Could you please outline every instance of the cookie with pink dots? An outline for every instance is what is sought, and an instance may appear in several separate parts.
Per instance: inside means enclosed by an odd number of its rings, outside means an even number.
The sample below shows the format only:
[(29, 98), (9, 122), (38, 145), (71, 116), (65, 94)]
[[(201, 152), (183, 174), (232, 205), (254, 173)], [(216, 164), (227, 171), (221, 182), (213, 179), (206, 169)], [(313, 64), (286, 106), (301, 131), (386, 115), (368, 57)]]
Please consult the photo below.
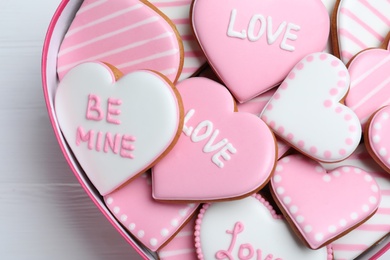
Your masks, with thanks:
[(373, 158), (382, 168), (388, 172), (390, 172), (390, 116), (390, 106), (385, 106), (373, 114), (367, 125), (367, 129), (364, 136), (365, 138), (365, 144), (370, 154)]
[(261, 259), (274, 260), (289, 259), (312, 260), (329, 260), (333, 259), (331, 247), (326, 247), (316, 250), (312, 250), (306, 247), (294, 234), (282, 216), (276, 214), (269, 202), (259, 195), (254, 195), (249, 197), (235, 201), (213, 203), (204, 205), (199, 214), (196, 222), (195, 233), (195, 244), (197, 252), (199, 260), (210, 259)]
[(270, 1), (248, 0), (244, 1), (240, 0), (194, 0), (192, 11), (192, 23), (195, 35), (199, 42), (210, 64), (227, 87), (239, 102), (244, 102), (270, 89), (280, 83), (296, 63), (302, 58), (310, 53), (324, 50), (328, 39), (330, 25), (328, 12), (320, 0), (278, 0)]
[(85, 62), (96, 61), (108, 63), (113, 65), (126, 74), (139, 69), (148, 69), (160, 72), (169, 78), (171, 82), (176, 82), (180, 75), (183, 65), (183, 46), (180, 36), (172, 22), (160, 11), (145, 0), (124, 0), (116, 1), (84, 0), (80, 8), (76, 14), (62, 42), (58, 53), (57, 72), (60, 81), (68, 71), (77, 65)]
[(183, 42), (184, 52), (184, 62), (182, 71), (179, 80), (182, 80), (190, 77), (195, 74), (201, 67), (205, 65), (206, 59), (200, 47), (193, 34), (190, 19), (190, 8), (193, 0), (147, 0), (165, 14), (175, 25), (178, 31)]
[(184, 124), (180, 138), (174, 148), (152, 168), (153, 180), (153, 196), (159, 200), (184, 201), (213, 201), (231, 199), (236, 199), (247, 196), (264, 187), (268, 181), (274, 168), (276, 157), (276, 147), (273, 133), (259, 117), (248, 113), (235, 112), (235, 103), (231, 94), (223, 85), (206, 78), (197, 77), (184, 80), (176, 86), (182, 98), (185, 112)]
[(338, 0), (337, 2), (332, 21), (332, 36), (333, 48), (335, 55), (341, 59), (346, 65), (352, 58), (352, 57), (361, 51), (368, 48), (376, 48), (380, 46), (384, 40), (390, 29), (390, 2), (387, 0)]
[(152, 186), (150, 173), (145, 173), (131, 182), (124, 185), (113, 192), (104, 196), (104, 200), (108, 208), (119, 222), (139, 241), (148, 248), (154, 252), (169, 242), (173, 237), (191, 217), (197, 209), (198, 204), (172, 204), (155, 201), (152, 197)]
[(359, 120), (352, 110), (339, 102), (346, 96), (349, 89), (349, 74), (344, 64), (334, 56), (324, 53), (313, 53), (302, 59), (292, 70), (263, 110), (261, 117), (277, 135), (301, 152), (319, 161), (329, 162), (340, 161), (348, 157), (355, 150), (361, 139), (361, 128)]
[(347, 233), (365, 221), (374, 214), (378, 207), (380, 200), (379, 188), (372, 176), (359, 168), (346, 166), (338, 168), (328, 172), (317, 162), (301, 155), (290, 155), (279, 160), (277, 164), (274, 176), (271, 180), (272, 194), (283, 213), (289, 220), (289, 222), (310, 248), (317, 249), (332, 242), (334, 240)]
[(389, 43), (390, 33), (381, 48), (374, 48), (365, 50), (356, 55), (350, 62), (348, 68), (351, 79), (350, 91), (345, 101), (346, 105), (350, 107), (356, 114), (358, 116), (363, 128), (364, 129), (367, 122), (374, 112), (383, 106), (390, 105), (390, 78), (389, 74), (390, 68), (390, 41)]

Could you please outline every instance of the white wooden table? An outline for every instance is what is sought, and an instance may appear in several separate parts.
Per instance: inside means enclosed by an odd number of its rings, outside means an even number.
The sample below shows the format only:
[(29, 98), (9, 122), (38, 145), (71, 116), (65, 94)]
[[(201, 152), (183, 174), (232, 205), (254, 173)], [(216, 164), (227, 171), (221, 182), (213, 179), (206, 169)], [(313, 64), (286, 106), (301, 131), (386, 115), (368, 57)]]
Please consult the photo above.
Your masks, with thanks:
[(60, 0), (0, 0), (0, 157), (0, 260), (17, 259), (70, 259), (75, 260), (104, 259), (141, 259), (100, 213), (84, 192), (63, 158), (50, 125), (42, 93), (40, 70), (42, 46), (48, 24)]

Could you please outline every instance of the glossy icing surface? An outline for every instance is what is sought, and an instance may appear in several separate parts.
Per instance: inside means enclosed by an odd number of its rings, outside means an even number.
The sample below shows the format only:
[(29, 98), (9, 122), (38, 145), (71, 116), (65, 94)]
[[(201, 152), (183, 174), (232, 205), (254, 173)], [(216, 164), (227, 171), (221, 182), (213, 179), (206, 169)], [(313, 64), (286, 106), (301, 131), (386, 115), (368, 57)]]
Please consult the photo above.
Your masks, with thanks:
[[(363, 221), (376, 211), (381, 198), (378, 185), (370, 174), (358, 168), (347, 166), (341, 167), (328, 172), (318, 163), (300, 155), (293, 155), (282, 158), (277, 164), (274, 176), (271, 180), (272, 190), (283, 210), (287, 214), (308, 244), (311, 248), (316, 249), (327, 244), (339, 235), (344, 233)], [(301, 179), (301, 183), (296, 181)]]
[(246, 1), (234, 0), (196, 0), (193, 5), (192, 16), (192, 22), (195, 34), (209, 62), (219, 76), (239, 102), (244, 102), (266, 91), (281, 82), (295, 64), (302, 58), (311, 52), (322, 51), (326, 46), (329, 30), (329, 16), (326, 9), (320, 0), (298, 0), (293, 2), (288, 0), (264, 1), (250, 0)]
[(213, 203), (204, 205), (198, 217), (195, 234), (196, 236), (195, 240), (199, 259), (266, 259), (270, 260), (295, 259), (305, 259), (309, 260), (324, 259), (332, 259), (331, 251), (325, 247), (318, 250), (312, 250), (303, 245), (292, 232), (285, 221), (275, 214), (271, 206), (261, 196), (257, 195), (234, 201)]
[(150, 174), (144, 174), (104, 197), (104, 200), (107, 206), (121, 224), (150, 250), (155, 251), (167, 242), (175, 233), (179, 231), (184, 224), (192, 215), (197, 208), (198, 204), (173, 204), (158, 202), (153, 199), (151, 194), (152, 190), (151, 178)]
[(342, 160), (349, 156), (355, 150), (361, 139), (361, 128), (359, 120), (353, 111), (339, 102), (344, 98), (348, 91), (350, 79), (347, 69), (341, 61), (332, 55), (324, 53), (315, 53), (307, 56), (296, 65), (278, 89), (263, 111), (261, 117), (277, 135), (308, 156), (317, 160), (329, 162)]
[(386, 105), (390, 105), (390, 77), (389, 73), (390, 67), (390, 45), (387, 50), (381, 49), (372, 49), (366, 50), (358, 54), (351, 62), (348, 68), (349, 74), (350, 72), (351, 82), (350, 91), (345, 101), (347, 106), (349, 106), (357, 115), (364, 128), (370, 116), (378, 109)]
[(147, 169), (167, 150), (175, 139), (180, 123), (181, 113), (176, 95), (173, 91), (172, 86), (159, 75), (150, 71), (139, 71), (128, 74), (116, 81), (112, 71), (106, 65), (99, 63), (84, 63), (72, 69), (63, 79), (59, 85), (55, 98), (55, 109), (59, 124), (69, 146), (90, 180), (103, 196), (128, 180)]
[(232, 96), (225, 87), (211, 80), (204, 78), (192, 78), (181, 82), (176, 86), (183, 100), (185, 114), (183, 130), (178, 142), (168, 155), (159, 162), (153, 169), (153, 186), (154, 197), (161, 200), (181, 200), (204, 201), (241, 197), (255, 191), (266, 184), (274, 167), (276, 152), (274, 137), (272, 133), (263, 121), (258, 117), (248, 113), (234, 112), (235, 106)]
[(388, 14), (390, 13), (390, 2), (386, 0), (341, 0), (337, 10), (337, 24), (338, 44), (341, 58), (345, 64), (355, 55), (359, 52), (367, 48), (378, 47), (381, 45), (389, 31), (390, 25), (390, 18)]
[(177, 36), (174, 28), (158, 13), (146, 5), (146, 1), (130, 0), (113, 1), (85, 0), (76, 15), (60, 47), (58, 58), (57, 70), (60, 80), (71, 69), (78, 64), (89, 61), (105, 62), (113, 65), (126, 74), (132, 71), (140, 69), (148, 69), (157, 71), (165, 75), (173, 82), (179, 77), (182, 64), (182, 45)]

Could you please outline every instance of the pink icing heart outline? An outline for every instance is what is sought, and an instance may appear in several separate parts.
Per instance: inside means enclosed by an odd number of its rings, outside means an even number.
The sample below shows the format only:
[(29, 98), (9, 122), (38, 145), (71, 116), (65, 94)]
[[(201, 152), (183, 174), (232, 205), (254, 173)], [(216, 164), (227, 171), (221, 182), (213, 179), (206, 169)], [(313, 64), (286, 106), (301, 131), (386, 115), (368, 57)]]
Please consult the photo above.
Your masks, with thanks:
[[(193, 2), (192, 17), (192, 22), (195, 34), (211, 66), (239, 102), (244, 102), (266, 91), (280, 83), (296, 63), (302, 58), (310, 53), (323, 50), (327, 43), (329, 31), (329, 15), (323, 3), (318, 0), (297, 0), (293, 2), (286, 0), (267, 1), (251, 0), (244, 1), (236, 0), (229, 1), (219, 0), (197, 0)], [(262, 24), (262, 30), (251, 33), (250, 27), (256, 28), (257, 24)], [(256, 25), (250, 26), (252, 18)]]
[[(182, 98), (186, 115), (182, 134), (174, 148), (152, 168), (153, 184), (153, 197), (159, 200), (212, 201), (243, 197), (258, 190), (266, 184), (274, 167), (276, 152), (274, 137), (271, 131), (261, 119), (251, 114), (235, 112), (235, 103), (229, 91), (223, 86), (211, 80), (201, 77), (184, 80), (178, 84), (177, 88)], [(219, 146), (220, 141), (225, 144)]]
[[(321, 250), (326, 250), (324, 259), (330, 260), (333, 259), (333, 251), (331, 246), (321, 249), (316, 252), (308, 249), (293, 238), (296, 238), (287, 226), (281, 226), (281, 221), (284, 222), (283, 216), (277, 215), (275, 211), (268, 201), (258, 194), (254, 194), (251, 196), (237, 201), (210, 203), (204, 204), (199, 213), (196, 221), (195, 232), (195, 245), (198, 258), (201, 260), (205, 259), (204, 253), (201, 248), (213, 246), (220, 242), (220, 250), (215, 255), (216, 259), (236, 259), (232, 256), (238, 251), (238, 255), (246, 251), (253, 255), (257, 255), (257, 259), (266, 259), (273, 260), (275, 248), (283, 250), (283, 247), (278, 246), (274, 246), (272, 253), (264, 257), (262, 250), (253, 248), (251, 242), (255, 242), (260, 239), (256, 236), (268, 235), (272, 232), (257, 232), (255, 237), (246, 235), (244, 240), (237, 239), (242, 231), (249, 228), (246, 221), (254, 222), (258, 221), (266, 223), (268, 228), (272, 226), (280, 232), (284, 232), (281, 238), (287, 241), (281, 241), (276, 239), (278, 244), (285, 245), (289, 242), (295, 243), (288, 246), (289, 253), (293, 253), (294, 245), (297, 249), (299, 255), (289, 256), (298, 259), (297, 257), (306, 257), (305, 259), (317, 260), (321, 259), (320, 254)], [(208, 227), (213, 228), (217, 226), (230, 224), (224, 228), (225, 236), (232, 236), (228, 245), (226, 241), (221, 239), (222, 234), (216, 234), (215, 230), (207, 233), (207, 236), (213, 236), (212, 243), (202, 246), (202, 228), (207, 212), (211, 208), (218, 209), (212, 212), (217, 215), (220, 215), (224, 207), (226, 208), (230, 206), (229, 204), (234, 204), (235, 211), (229, 213), (223, 221), (216, 222), (211, 226), (209, 223)], [(239, 216), (242, 212), (247, 212), (248, 210), (252, 211), (243, 223)], [(231, 221), (235, 222), (234, 229), (231, 225)], [(261, 244), (265, 243), (271, 247), (270, 243), (263, 241)], [(270, 251), (270, 248), (263, 248), (264, 251)], [(240, 246), (236, 245), (241, 242), (245, 243)], [(255, 209), (258, 204), (261, 210)], [(256, 226), (256, 223), (249, 223), (251, 229), (251, 224)], [(275, 258), (275, 260), (281, 260), (281, 258)], [(220, 228), (215, 229), (222, 231)], [(230, 218), (232, 213), (234, 216)], [(314, 259), (307, 257), (315, 257)], [(260, 214), (259, 216), (254, 214)], [(269, 216), (271, 220), (268, 220)], [(268, 239), (274, 242), (272, 239)]]
[(174, 204), (155, 201), (152, 197), (152, 186), (150, 173), (146, 173), (104, 197), (104, 201), (112, 213), (123, 226), (149, 249), (155, 251), (165, 245), (181, 228), (194, 213), (200, 204)]
[(390, 127), (390, 106), (386, 106), (374, 113), (367, 127), (366, 140), (365, 144), (370, 154), (374, 159), (385, 171), (390, 172), (390, 137), (389, 133)]
[[(279, 160), (275, 170), (275, 174), (271, 180), (271, 187), (272, 194), (282, 211), (299, 232), (310, 248), (317, 249), (331, 242), (349, 231), (359, 225), (376, 212), (380, 201), (380, 197), (379, 188), (372, 176), (359, 168), (346, 166), (340, 167), (328, 172), (318, 163), (300, 155), (291, 155)], [(302, 182), (296, 182), (298, 178)]]
[(317, 160), (324, 162), (331, 162), (340, 161), (348, 157), (357, 147), (361, 138), (361, 128), (359, 120), (352, 110), (340, 103), (347, 93), (349, 88), (349, 75), (347, 69), (340, 60), (330, 54), (322, 53), (314, 53), (307, 56), (296, 65), (278, 89), (263, 111), (261, 117), (276, 134), (301, 152)]

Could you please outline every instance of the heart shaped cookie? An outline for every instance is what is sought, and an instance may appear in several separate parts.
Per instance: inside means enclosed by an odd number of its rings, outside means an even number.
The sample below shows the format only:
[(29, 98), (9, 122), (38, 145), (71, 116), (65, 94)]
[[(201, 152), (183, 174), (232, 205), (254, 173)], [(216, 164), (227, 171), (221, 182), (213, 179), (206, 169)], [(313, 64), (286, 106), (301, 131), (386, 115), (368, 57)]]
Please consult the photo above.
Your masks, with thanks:
[(180, 75), (183, 64), (183, 46), (178, 32), (168, 19), (159, 11), (146, 1), (142, 0), (111, 1), (89, 0), (84, 0), (62, 42), (58, 53), (57, 72), (60, 79), (73, 67), (83, 62), (96, 61), (112, 64), (126, 74), (132, 71), (140, 69), (148, 69), (160, 72), (166, 76), (174, 83)]
[(250, 194), (264, 186), (267, 182), (274, 167), (276, 152), (274, 137), (267, 125), (258, 117), (252, 114), (235, 112), (235, 103), (229, 91), (222, 85), (206, 78), (191, 78), (181, 82), (176, 86), (183, 100), (185, 115), (183, 130), (178, 142), (172, 150), (152, 169), (153, 179), (153, 193), (155, 198), (161, 200), (208, 201), (238, 198)]
[(353, 166), (362, 169), (370, 174), (378, 184), (381, 195), (381, 200), (377, 210), (374, 215), (365, 222), (347, 234), (332, 242), (332, 247), (335, 260), (336, 259), (355, 259), (364, 252), (375, 245), (390, 232), (390, 179), (387, 173), (377, 165), (377, 164), (368, 153), (363, 144), (361, 144), (352, 155), (345, 160), (339, 163), (321, 164), (328, 170), (332, 170), (339, 167), (346, 166)]
[(320, 0), (298, 0), (294, 1), (284, 0), (265, 1), (253, 0), (242, 1), (238, 0), (227, 1), (223, 0), (194, 0), (192, 14), (192, 22), (195, 34), (209, 62), (218, 75), (239, 102), (244, 102), (266, 91), (281, 82), (295, 64), (306, 55), (310, 53), (323, 50), (327, 42), (329, 31), (329, 16), (326, 9)]
[(78, 161), (91, 181), (101, 194), (105, 195), (112, 191), (120, 185), (149, 168), (165, 154), (175, 143), (182, 125), (182, 113), (179, 102), (180, 96), (174, 91), (173, 86), (158, 74), (150, 71), (138, 71), (124, 76), (117, 81), (113, 72), (107, 65), (99, 63), (84, 63), (71, 70), (60, 83), (55, 96), (55, 110), (61, 130)]
[(333, 45), (333, 49), (336, 55), (346, 64), (349, 62), (352, 57), (361, 51), (368, 48), (377, 47), (381, 45), (389, 31), (390, 25), (390, 20), (389, 16), (390, 10), (390, 2), (386, 0), (379, 0), (371, 1), (363, 0), (359, 1), (353, 0), (339, 0), (337, 8), (335, 12), (333, 24), (334, 28), (332, 28), (334, 32), (332, 35)]
[(390, 78), (389, 74), (390, 68), (390, 42), (386, 42), (386, 49), (378, 48), (365, 50), (356, 55), (350, 62), (348, 69), (351, 79), (350, 91), (345, 101), (346, 105), (350, 107), (356, 114), (358, 116), (363, 128), (364, 129), (368, 120), (376, 110), (386, 105), (390, 105), (389, 94), (390, 96)]
[(380, 200), (379, 188), (372, 176), (359, 168), (347, 166), (334, 169), (328, 173), (320, 164), (300, 155), (292, 155), (282, 158), (277, 164), (274, 176), (271, 180), (272, 193), (275, 199), (283, 213), (308, 245), (311, 249), (316, 249), (328, 244), (357, 226), (374, 214), (378, 207)]
[(261, 117), (273, 130), (277, 135), (303, 153), (317, 160), (327, 162), (340, 161), (348, 157), (355, 150), (361, 139), (361, 127), (358, 119), (351, 109), (339, 103), (347, 93), (349, 88), (349, 75), (347, 69), (341, 61), (332, 55), (324, 53), (315, 53), (307, 56), (296, 65), (278, 89), (263, 111)]
[(174, 23), (178, 31), (183, 42), (184, 52), (184, 62), (182, 71), (178, 81), (188, 78), (196, 73), (206, 63), (206, 59), (200, 47), (193, 34), (190, 19), (190, 8), (193, 0), (171, 0), (167, 2), (166, 0), (149, 0), (149, 2), (158, 8), (162, 12)]
[(379, 110), (373, 115), (368, 124), (367, 129), (365, 136), (365, 144), (369, 152), (374, 159), (385, 171), (390, 172), (390, 134), (389, 136), (390, 128), (390, 106), (385, 106)]
[(199, 205), (195, 204), (171, 204), (155, 201), (152, 197), (152, 187), (150, 174), (146, 173), (138, 177), (131, 182), (125, 185), (104, 197), (104, 200), (107, 206), (121, 224), (150, 250), (155, 251), (160, 248), (170, 240), (181, 228), (188, 220), (196, 210)]
[(199, 259), (267, 259), (271, 260), (285, 259), (318, 260), (333, 259), (331, 248), (322, 248), (318, 250), (310, 250), (296, 238), (286, 223), (281, 217), (276, 215), (269, 203), (263, 199), (259, 194), (236, 201), (222, 202), (209, 204), (205, 204), (198, 215), (197, 224), (195, 228), (195, 242)]

